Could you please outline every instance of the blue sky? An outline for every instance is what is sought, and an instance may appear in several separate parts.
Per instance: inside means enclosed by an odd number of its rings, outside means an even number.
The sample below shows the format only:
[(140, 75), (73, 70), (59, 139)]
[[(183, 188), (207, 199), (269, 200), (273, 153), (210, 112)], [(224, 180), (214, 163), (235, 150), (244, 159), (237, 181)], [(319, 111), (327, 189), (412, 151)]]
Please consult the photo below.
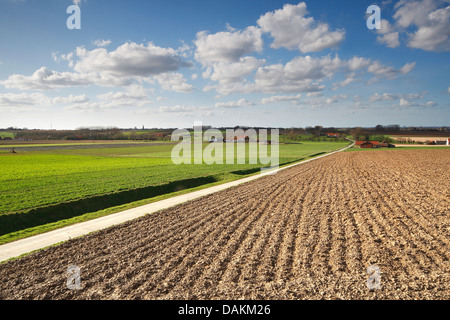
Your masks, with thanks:
[[(396, 124), (411, 126), (448, 126), (450, 89), (449, 64), (450, 52), (450, 0), (322, 1), (207, 0), (195, 1), (36, 0), (0, 0), (0, 128), (15, 127), (66, 129), (90, 126), (144, 127), (191, 127), (196, 120), (215, 127), (239, 125), (289, 127), (322, 125), (327, 126), (368, 126)], [(81, 9), (81, 30), (68, 30), (66, 7), (76, 3)], [(366, 9), (373, 3), (381, 8), (381, 30), (368, 30)]]

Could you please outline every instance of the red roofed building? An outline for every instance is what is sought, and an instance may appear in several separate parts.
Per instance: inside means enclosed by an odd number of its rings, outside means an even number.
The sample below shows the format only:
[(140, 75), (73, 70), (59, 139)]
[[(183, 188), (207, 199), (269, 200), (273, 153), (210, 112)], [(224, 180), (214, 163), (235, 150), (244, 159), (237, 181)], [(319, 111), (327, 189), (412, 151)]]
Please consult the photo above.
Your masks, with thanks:
[(359, 146), (361, 148), (380, 148), (380, 142), (378, 141), (356, 141), (356, 146)]
[(326, 133), (327, 137), (330, 137), (339, 138), (340, 134), (338, 133)]
[(356, 141), (356, 146), (360, 148), (395, 148), (395, 145), (389, 143), (385, 141), (381, 142), (377, 141)]

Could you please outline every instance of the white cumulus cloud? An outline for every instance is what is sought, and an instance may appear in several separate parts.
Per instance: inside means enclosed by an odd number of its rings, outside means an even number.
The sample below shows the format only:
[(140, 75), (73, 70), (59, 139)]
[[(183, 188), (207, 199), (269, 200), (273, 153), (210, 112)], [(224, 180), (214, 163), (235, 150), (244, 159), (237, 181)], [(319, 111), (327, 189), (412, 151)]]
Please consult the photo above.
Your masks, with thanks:
[(204, 72), (203, 77), (208, 78), (214, 81), (217, 81), (223, 84), (228, 83), (233, 83), (238, 82), (242, 80), (247, 76), (251, 74), (265, 63), (265, 60), (257, 59), (249, 56), (240, 58), (239, 61), (229, 63), (227, 62), (219, 62), (215, 63), (212, 67), (208, 67), (206, 71)]
[(296, 104), (298, 103), (302, 96), (303, 95), (300, 94), (296, 95), (282, 95), (272, 96), (267, 98), (263, 98), (261, 101), (262, 104), (266, 104), (282, 102), (290, 102)]
[(58, 62), (62, 60), (69, 60), (69, 67), (73, 68), (74, 72), (62, 72), (51, 70), (46, 67), (42, 67), (29, 76), (14, 74), (10, 76), (5, 80), (0, 82), (4, 87), (24, 90), (49, 90), (67, 87), (96, 85), (101, 86), (127, 86), (137, 81), (160, 75), (162, 84), (172, 90), (188, 91), (190, 87), (186, 83), (181, 81), (177, 72), (173, 76), (161, 75), (179, 70), (184, 67), (191, 67), (192, 63), (183, 59), (179, 54), (177, 50), (155, 46), (151, 43), (144, 45), (131, 42), (123, 44), (115, 50), (109, 51), (104, 48), (89, 50), (83, 47), (77, 47), (75, 51), (64, 55), (52, 54), (54, 60)]
[(347, 61), (348, 68), (352, 71), (356, 71), (369, 66), (370, 64), (370, 59), (361, 57), (353, 56), (355, 57), (353, 57)]
[(177, 70), (182, 67), (191, 66), (192, 64), (184, 61), (175, 49), (158, 47), (151, 43), (147, 45), (130, 42), (119, 46), (116, 50), (108, 52), (105, 48), (100, 48), (90, 51), (82, 47), (76, 48), (76, 54), (79, 60), (75, 63), (74, 70), (81, 73), (97, 72), (110, 75), (117, 77), (145, 77), (149, 76)]
[(89, 101), (88, 97), (85, 95), (79, 95), (77, 96), (71, 95), (64, 97), (50, 97), (45, 95), (41, 93), (29, 93), (23, 92), (21, 93), (4, 93), (0, 94), (0, 108), (5, 109), (12, 111), (23, 111), (34, 110), (37, 108), (47, 107), (55, 105), (68, 104), (76, 104), (85, 103)]
[(196, 46), (195, 59), (204, 65), (210, 65), (217, 62), (237, 62), (242, 57), (254, 52), (261, 52), (263, 47), (262, 33), (260, 29), (252, 26), (240, 31), (226, 31), (213, 34), (209, 34), (205, 31), (198, 32), (194, 42)]
[(100, 47), (105, 47), (112, 43), (112, 41), (111, 40), (107, 40), (100, 39), (96, 40), (92, 42), (95, 46)]
[(404, 75), (409, 73), (415, 68), (416, 64), (415, 62), (411, 63), (407, 63), (402, 67), (400, 69), (396, 69), (393, 67), (384, 65), (378, 61), (375, 61), (371, 63), (367, 69), (367, 71), (371, 73), (380, 78), (385, 78), (391, 80), (396, 78), (400, 75)]
[(223, 102), (219, 102), (215, 104), (215, 107), (218, 108), (236, 108), (256, 105), (253, 103), (248, 101), (247, 99), (243, 98), (237, 101)]
[(302, 2), (296, 5), (285, 4), (282, 9), (267, 13), (261, 17), (257, 22), (263, 31), (271, 34), (274, 40), (271, 46), (273, 48), (278, 48), (297, 49), (303, 53), (315, 52), (338, 46), (345, 39), (345, 31), (341, 30), (335, 31), (330, 31), (328, 24), (315, 21), (313, 17), (307, 17), (308, 13), (306, 3)]
[[(90, 74), (84, 74), (69, 72), (60, 72), (51, 70), (45, 67), (42, 67), (29, 76), (14, 74), (10, 76), (5, 80), (0, 82), (0, 84), (10, 89), (31, 90), (49, 90), (73, 86), (80, 86), (89, 85), (95, 82), (101, 82), (101, 76)], [(114, 83), (111, 85), (115, 85), (119, 83)]]
[(171, 91), (186, 93), (193, 92), (194, 88), (191, 84), (187, 83), (187, 81), (181, 73), (162, 73), (164, 74), (155, 75), (154, 77), (159, 83), (164, 90)]
[(428, 51), (450, 51), (450, 42), (449, 38), (450, 34), (450, 6), (429, 13), (427, 22), (424, 25), (420, 25), (418, 29), (410, 38), (408, 45), (409, 47), (422, 49)]

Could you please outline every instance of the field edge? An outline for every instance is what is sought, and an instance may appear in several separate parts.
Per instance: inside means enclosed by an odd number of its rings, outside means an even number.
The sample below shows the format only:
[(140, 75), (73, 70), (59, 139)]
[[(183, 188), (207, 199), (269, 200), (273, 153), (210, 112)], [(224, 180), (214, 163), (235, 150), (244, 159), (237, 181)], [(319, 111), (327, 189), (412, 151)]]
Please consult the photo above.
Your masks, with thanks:
[[(92, 220), (130, 209), (136, 208), (142, 206), (181, 195), (235, 181), (259, 174), (261, 169), (258, 169), (258, 171), (245, 174), (234, 173), (222, 174), (224, 177), (214, 182), (201, 185), (191, 188), (164, 194), (119, 205), (92, 212), (88, 212), (84, 214), (67, 219), (63, 219), (58, 221), (21, 230), (2, 235), (0, 237), (0, 245), (11, 243), (23, 239), (52, 231), (80, 223)], [(296, 165), (309, 160), (336, 152), (344, 150), (350, 147), (351, 143), (349, 145), (343, 148), (341, 147), (330, 151), (313, 154), (297, 160), (281, 164), (279, 168)]]

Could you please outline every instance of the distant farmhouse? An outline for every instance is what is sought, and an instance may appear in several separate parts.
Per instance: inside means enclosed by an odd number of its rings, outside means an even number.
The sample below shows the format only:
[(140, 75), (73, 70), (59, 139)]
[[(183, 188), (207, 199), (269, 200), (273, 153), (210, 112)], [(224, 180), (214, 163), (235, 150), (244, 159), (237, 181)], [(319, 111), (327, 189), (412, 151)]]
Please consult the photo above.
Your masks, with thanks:
[(426, 144), (431, 145), (444, 145), (449, 146), (450, 144), (450, 138), (445, 139), (447, 140), (441, 140), (427, 141)]
[(327, 137), (332, 138), (339, 138), (340, 136), (340, 134), (338, 133), (326, 133)]
[(356, 141), (356, 146), (360, 148), (395, 148), (395, 145), (387, 143), (386, 141), (378, 142), (380, 141)]

